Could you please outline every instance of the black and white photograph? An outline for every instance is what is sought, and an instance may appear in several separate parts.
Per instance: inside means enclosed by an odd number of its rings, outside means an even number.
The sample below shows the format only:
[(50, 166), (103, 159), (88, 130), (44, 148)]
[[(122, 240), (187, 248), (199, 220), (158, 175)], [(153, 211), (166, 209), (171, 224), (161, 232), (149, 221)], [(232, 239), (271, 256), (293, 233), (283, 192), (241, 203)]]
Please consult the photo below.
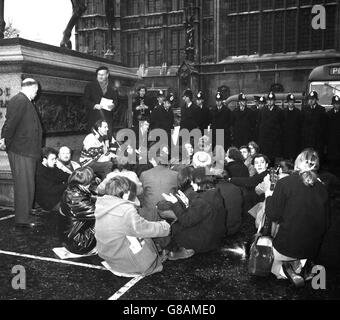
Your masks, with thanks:
[(0, 300), (116, 300), (112, 305), (118, 317), (174, 318), (223, 315), (229, 301), (286, 301), (340, 301), (340, 0), (0, 0)]

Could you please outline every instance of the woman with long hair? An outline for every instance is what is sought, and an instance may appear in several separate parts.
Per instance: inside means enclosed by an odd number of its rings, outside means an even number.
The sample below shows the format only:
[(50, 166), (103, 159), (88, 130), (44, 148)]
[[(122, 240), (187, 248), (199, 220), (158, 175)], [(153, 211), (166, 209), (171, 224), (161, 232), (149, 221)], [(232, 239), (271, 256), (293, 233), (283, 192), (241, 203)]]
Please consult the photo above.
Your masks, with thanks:
[[(317, 175), (317, 171), (319, 167), (319, 157), (316, 151), (312, 149), (306, 149), (300, 153), (296, 159), (294, 167), (295, 172), (288, 176), (279, 180), (276, 185), (273, 192), (270, 189), (270, 180), (268, 175), (265, 179), (266, 208), (265, 212), (270, 220), (279, 224), (279, 229), (273, 241), (274, 262), (272, 266), (272, 273), (279, 278), (288, 278), (297, 286), (303, 286), (305, 280), (309, 280), (311, 262), (317, 257), (319, 249), (328, 226), (328, 193), (325, 187)], [(304, 270), (300, 270), (304, 265)]]

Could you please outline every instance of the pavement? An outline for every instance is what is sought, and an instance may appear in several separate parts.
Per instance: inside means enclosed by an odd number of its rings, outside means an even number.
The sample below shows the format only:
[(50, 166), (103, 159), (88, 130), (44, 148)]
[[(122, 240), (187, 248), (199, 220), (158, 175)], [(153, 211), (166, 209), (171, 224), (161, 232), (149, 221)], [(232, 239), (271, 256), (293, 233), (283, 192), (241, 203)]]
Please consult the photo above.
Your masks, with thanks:
[[(55, 213), (47, 213), (44, 217), (34, 218), (41, 222), (42, 226), (35, 230), (25, 230), (19, 231), (14, 228), (13, 209), (0, 207), (0, 300), (123, 300), (127, 301), (146, 300), (150, 301), (173, 300), (179, 301), (200, 300), (340, 300), (340, 270), (327, 270), (325, 290), (314, 290), (309, 282), (303, 289), (297, 289), (285, 280), (278, 280), (273, 276), (262, 278), (250, 276), (247, 271), (247, 260), (242, 249), (247, 240), (255, 233), (254, 220), (250, 215), (245, 217), (241, 230), (236, 236), (226, 238), (221, 249), (205, 254), (198, 254), (186, 260), (166, 261), (162, 272), (143, 278), (125, 278), (116, 276), (102, 266), (102, 260), (97, 256), (67, 260), (60, 260), (51, 249), (62, 246), (57, 236)], [(18, 281), (18, 268), (25, 268), (25, 289), (15, 289), (15, 285)]]

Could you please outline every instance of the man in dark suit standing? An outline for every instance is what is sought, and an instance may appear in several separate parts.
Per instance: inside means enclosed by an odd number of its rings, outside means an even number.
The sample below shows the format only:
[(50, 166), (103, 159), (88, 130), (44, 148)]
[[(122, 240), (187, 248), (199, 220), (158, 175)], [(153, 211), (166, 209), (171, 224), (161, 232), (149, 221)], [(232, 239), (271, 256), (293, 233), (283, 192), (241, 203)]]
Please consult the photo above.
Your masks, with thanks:
[(7, 109), (6, 120), (2, 129), (1, 135), (4, 140), (12, 173), (14, 184), (15, 223), (17, 227), (35, 227), (36, 225), (30, 222), (29, 215), (31, 211), (34, 199), (35, 189), (35, 177), (37, 162), (41, 158), (42, 135), (42, 129), (39, 117), (35, 106), (31, 101), (36, 97), (38, 90), (38, 84), (34, 79), (28, 78), (22, 81), (22, 90), (10, 100)]
[(205, 99), (204, 95), (202, 91), (198, 91), (198, 92), (196, 96), (196, 103), (200, 110), (200, 124), (199, 126), (203, 137), (204, 133), (204, 131), (206, 128), (207, 130), (210, 123), (210, 113), (209, 109), (205, 104)]
[(211, 108), (211, 125), (213, 141), (213, 148), (215, 148), (216, 144), (219, 144), (220, 137), (218, 137), (218, 129), (223, 130), (224, 140), (224, 145), (223, 145), (225, 152), (229, 148), (230, 144), (230, 135), (231, 117), (232, 115), (230, 110), (227, 106), (223, 105), (222, 99), (222, 94), (219, 92), (217, 92), (215, 97), (216, 101), (216, 105)]
[(282, 111), (279, 107), (275, 105), (276, 95), (272, 92), (270, 92), (267, 97), (268, 105), (264, 107), (260, 113), (259, 122), (259, 140), (258, 140), (261, 152), (267, 156), (270, 161), (270, 165), (275, 165), (275, 159), (281, 157), (282, 147), (282, 128), (283, 116)]
[(318, 153), (320, 158), (323, 159), (324, 153), (326, 133), (327, 116), (326, 115), (325, 108), (318, 104), (318, 93), (315, 91), (311, 91), (308, 96), (307, 106), (302, 108), (302, 117), (301, 140), (301, 149), (310, 148), (314, 148)]
[(113, 123), (114, 113), (117, 109), (118, 105), (118, 92), (113, 83), (109, 79), (109, 69), (104, 66), (100, 66), (96, 71), (97, 79), (86, 86), (84, 93), (83, 100), (85, 107), (88, 111), (88, 127), (89, 131), (98, 120), (105, 120), (107, 123), (109, 128), (108, 135), (109, 139), (111, 140), (113, 128)]
[(192, 130), (196, 128), (200, 129), (200, 110), (198, 106), (193, 103), (193, 94), (192, 90), (188, 89), (186, 89), (183, 94), (183, 99), (185, 103), (181, 110), (181, 118), (180, 129), (186, 129), (190, 132)]
[(337, 94), (332, 97), (332, 102), (333, 108), (327, 112), (327, 157), (329, 161), (330, 170), (340, 178), (340, 98)]
[(164, 130), (167, 134), (167, 138), (168, 140), (167, 145), (171, 147), (171, 131), (174, 127), (174, 116), (173, 111), (171, 107), (171, 105), (173, 97), (172, 95), (167, 95), (162, 105), (157, 105), (154, 109), (151, 115), (150, 120), (150, 125), (152, 130), (155, 129), (160, 129)]
[(294, 162), (297, 156), (301, 151), (300, 145), (301, 127), (301, 111), (295, 107), (295, 96), (292, 94), (288, 94), (287, 99), (288, 107), (284, 110), (283, 123), (282, 125), (283, 131), (282, 135), (283, 139), (283, 156), (285, 159), (289, 159)]
[(238, 97), (238, 105), (236, 109), (232, 113), (232, 118), (233, 140), (233, 145), (239, 148), (243, 145), (247, 145), (250, 140), (251, 142), (254, 129), (256, 122), (256, 114), (251, 109), (247, 107), (247, 100), (245, 94), (240, 93)]

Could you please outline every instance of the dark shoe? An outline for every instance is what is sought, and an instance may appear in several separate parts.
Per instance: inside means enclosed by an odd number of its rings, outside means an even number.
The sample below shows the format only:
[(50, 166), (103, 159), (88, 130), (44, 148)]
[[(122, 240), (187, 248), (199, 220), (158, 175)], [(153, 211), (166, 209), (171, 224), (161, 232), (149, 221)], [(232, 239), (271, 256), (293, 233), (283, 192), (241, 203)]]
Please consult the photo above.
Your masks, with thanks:
[(182, 247), (176, 251), (170, 251), (168, 255), (168, 260), (174, 260), (185, 259), (189, 258), (194, 255), (195, 251), (191, 249), (186, 249)]
[(32, 223), (16, 223), (15, 226), (16, 230), (17, 228), (22, 229), (34, 229), (42, 225), (42, 224), (34, 222), (30, 222)]
[(298, 274), (294, 272), (292, 265), (288, 262), (285, 263), (284, 262), (282, 266), (284, 274), (287, 276), (287, 277), (294, 285), (297, 289), (298, 288), (304, 287), (305, 283), (304, 278)]
[(310, 260), (308, 259), (306, 263), (302, 269), (301, 272), (301, 274), (305, 281), (309, 281), (309, 280), (313, 279), (314, 275), (314, 272), (313, 274), (312, 270), (314, 266), (314, 263)]

